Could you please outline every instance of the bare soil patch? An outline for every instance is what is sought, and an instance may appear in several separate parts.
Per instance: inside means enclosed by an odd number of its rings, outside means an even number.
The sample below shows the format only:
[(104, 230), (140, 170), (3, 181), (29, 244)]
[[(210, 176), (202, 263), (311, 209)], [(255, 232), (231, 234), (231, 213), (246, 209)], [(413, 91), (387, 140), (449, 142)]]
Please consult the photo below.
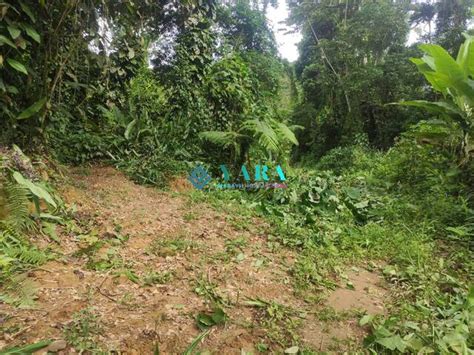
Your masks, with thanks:
[[(0, 338), (0, 347), (31, 343), (45, 339), (64, 340), (82, 317), (100, 328), (90, 341), (103, 351), (120, 351), (132, 354), (148, 354), (159, 348), (162, 354), (182, 353), (200, 333), (195, 318), (199, 313), (212, 311), (214, 302), (218, 301), (229, 318), (225, 325), (215, 326), (199, 345), (198, 349), (227, 354), (267, 350), (277, 352), (294, 345), (294, 340), (316, 351), (357, 349), (365, 332), (359, 327), (355, 316), (340, 320), (322, 320), (318, 315), (330, 306), (336, 313), (360, 309), (370, 313), (383, 313), (384, 291), (377, 276), (369, 271), (350, 272), (348, 276), (354, 286), (353, 290), (342, 287), (330, 294), (325, 305), (319, 306), (309, 304), (295, 295), (288, 267), (297, 256), (292, 250), (282, 249), (276, 252), (269, 249), (261, 221), (255, 219), (249, 229), (240, 229), (230, 225), (224, 212), (218, 212), (204, 204), (191, 204), (185, 195), (173, 194), (134, 184), (121, 173), (110, 167), (95, 167), (88, 170), (80, 169), (73, 171), (70, 185), (64, 187), (62, 193), (69, 206), (75, 205), (77, 218), (91, 231), (87, 238), (65, 228), (58, 231), (61, 239), (57, 259), (25, 275), (38, 287), (34, 309), (18, 309), (6, 304), (0, 304), (0, 320), (5, 333)], [(96, 238), (100, 247), (85, 254), (89, 238)], [(180, 180), (174, 185), (176, 191), (185, 191), (189, 186)], [(69, 341), (66, 348), (60, 349), (58, 353), (72, 353), (73, 346)], [(262, 301), (258, 307), (252, 302)]]

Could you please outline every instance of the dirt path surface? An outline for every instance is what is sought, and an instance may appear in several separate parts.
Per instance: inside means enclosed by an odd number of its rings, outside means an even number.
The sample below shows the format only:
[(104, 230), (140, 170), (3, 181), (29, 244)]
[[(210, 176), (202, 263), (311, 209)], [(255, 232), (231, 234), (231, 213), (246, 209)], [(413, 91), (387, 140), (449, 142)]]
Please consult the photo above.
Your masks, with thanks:
[[(91, 351), (120, 351), (132, 354), (150, 354), (159, 349), (160, 354), (179, 354), (184, 352), (200, 334), (206, 335), (196, 344), (195, 351), (229, 354), (279, 352), (295, 346), (316, 351), (341, 351), (359, 349), (365, 331), (356, 324), (362, 312), (382, 313), (385, 291), (378, 276), (363, 269), (347, 272), (354, 289), (341, 288), (321, 294), (319, 303), (311, 303), (295, 295), (289, 270), (297, 256), (294, 252), (268, 242), (265, 223), (256, 219), (239, 224), (239, 219), (204, 204), (193, 203), (184, 193), (171, 193), (137, 185), (112, 168), (97, 167), (87, 170), (76, 170), (71, 177), (71, 183), (63, 189), (63, 198), (74, 209), (77, 226), (65, 225), (57, 230), (61, 243), (55, 245), (57, 257), (25, 276), (38, 288), (33, 309), (21, 309), (0, 303), (0, 323), (5, 334), (0, 337), (0, 347), (34, 342), (45, 339), (56, 339), (50, 350), (66, 354), (82, 347)], [(216, 309), (222, 309), (227, 316), (226, 323), (214, 325), (205, 334), (196, 326), (198, 314), (216, 315)]]

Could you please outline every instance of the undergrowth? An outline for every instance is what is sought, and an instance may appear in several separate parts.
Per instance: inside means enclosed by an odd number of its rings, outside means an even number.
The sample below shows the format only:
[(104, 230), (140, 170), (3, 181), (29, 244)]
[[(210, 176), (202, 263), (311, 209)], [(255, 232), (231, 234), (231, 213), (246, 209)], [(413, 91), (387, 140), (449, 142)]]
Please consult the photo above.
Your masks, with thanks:
[(64, 222), (62, 217), (66, 215), (66, 209), (51, 184), (42, 177), (48, 175), (44, 165), (39, 161), (33, 161), (28, 157), (17, 147), (13, 145), (13, 149), (1, 149), (0, 154), (0, 277), (0, 282), (3, 286), (0, 291), (0, 300), (21, 307), (32, 307), (36, 288), (22, 273), (40, 266), (55, 256), (55, 254), (50, 247), (41, 249), (33, 244), (32, 238), (39, 235), (43, 238), (47, 238), (54, 242), (59, 242), (55, 233), (55, 226)]
[[(334, 288), (345, 265), (361, 264), (382, 274), (390, 286), (391, 294), (388, 301), (389, 313), (381, 316), (365, 315), (360, 322), (371, 331), (364, 344), (371, 352), (416, 352), (467, 353), (474, 345), (472, 326), (474, 319), (474, 289), (471, 281), (474, 270), (474, 257), (472, 243), (474, 237), (472, 189), (466, 171), (473, 171), (471, 166), (458, 167), (449, 149), (443, 147), (417, 144), (415, 128), (387, 153), (371, 151), (362, 144), (336, 150), (330, 153), (310, 170), (299, 168), (289, 171), (288, 189), (268, 190), (256, 193), (226, 191), (213, 193), (193, 192), (189, 197), (194, 201), (206, 201), (218, 209), (231, 206), (232, 213), (265, 217), (271, 227), (267, 232), (268, 243), (279, 243), (298, 250), (298, 257), (290, 271), (293, 277), (295, 291), (309, 301), (314, 291)], [(346, 153), (350, 153), (350, 158), (340, 159)]]

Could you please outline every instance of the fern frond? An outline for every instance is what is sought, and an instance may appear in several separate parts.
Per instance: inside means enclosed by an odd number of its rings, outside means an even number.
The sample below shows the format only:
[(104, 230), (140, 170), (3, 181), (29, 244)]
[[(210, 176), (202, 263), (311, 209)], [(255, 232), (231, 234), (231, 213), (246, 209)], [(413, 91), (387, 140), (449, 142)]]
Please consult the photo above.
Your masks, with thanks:
[(282, 122), (276, 122), (276, 129), (279, 134), (280, 137), (285, 140), (295, 145), (299, 144), (297, 139), (294, 133), (291, 128), (284, 123)]
[(48, 260), (48, 257), (46, 253), (21, 238), (14, 230), (6, 229), (0, 233), (0, 255), (13, 260), (17, 263), (31, 265), (38, 265), (42, 264)]
[(34, 221), (30, 218), (29, 205), (29, 193), (28, 189), (18, 184), (6, 181), (0, 189), (0, 218), (8, 225), (17, 230), (30, 229), (34, 226)]
[(7, 280), (6, 285), (2, 290), (0, 294), (0, 301), (13, 305), (20, 308), (31, 308), (34, 304), (34, 298), (37, 291), (37, 288), (34, 282), (33, 282), (24, 275), (20, 275), (15, 277), (11, 277)]
[(36, 248), (37, 247), (32, 248), (30, 247), (22, 246), (21, 248), (14, 250), (11, 252), (16, 253), (15, 257), (21, 261), (23, 263), (33, 265), (39, 265), (45, 263), (48, 259), (47, 255), (42, 251)]
[(244, 122), (243, 128), (251, 133), (254, 137), (258, 139), (259, 144), (265, 149), (269, 151), (276, 152), (279, 150), (279, 140), (277, 134), (271, 125), (267, 121), (256, 119), (252, 119)]
[(206, 131), (199, 134), (200, 138), (204, 139), (212, 143), (220, 146), (225, 147), (232, 145), (239, 139), (246, 137), (238, 132), (232, 131), (228, 131), (224, 132), (218, 131)]
[(204, 139), (212, 143), (220, 146), (224, 148), (231, 146), (238, 157), (241, 153), (241, 146), (242, 140), (246, 139), (249, 137), (235, 131), (228, 131), (224, 132), (218, 131), (206, 131), (199, 134), (200, 138)]

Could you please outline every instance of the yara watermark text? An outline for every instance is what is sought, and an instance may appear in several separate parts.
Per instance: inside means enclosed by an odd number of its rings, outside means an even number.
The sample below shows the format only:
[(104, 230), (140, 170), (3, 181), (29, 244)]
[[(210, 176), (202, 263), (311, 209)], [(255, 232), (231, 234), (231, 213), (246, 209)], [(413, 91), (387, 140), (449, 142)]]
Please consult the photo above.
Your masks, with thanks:
[[(252, 181), (250, 173), (246, 165), (242, 165), (240, 172), (240, 181), (236, 182), (231, 182), (231, 175), (225, 164), (219, 166), (222, 173), (223, 182), (217, 182), (214, 186), (218, 189), (242, 189), (247, 190), (264, 189), (287, 188), (285, 174), (281, 166), (277, 165), (274, 169), (270, 169), (267, 165), (256, 165)], [(197, 165), (190, 173), (188, 180), (192, 183), (194, 187), (201, 190), (206, 186), (212, 182), (212, 178), (208, 171), (201, 165)]]

